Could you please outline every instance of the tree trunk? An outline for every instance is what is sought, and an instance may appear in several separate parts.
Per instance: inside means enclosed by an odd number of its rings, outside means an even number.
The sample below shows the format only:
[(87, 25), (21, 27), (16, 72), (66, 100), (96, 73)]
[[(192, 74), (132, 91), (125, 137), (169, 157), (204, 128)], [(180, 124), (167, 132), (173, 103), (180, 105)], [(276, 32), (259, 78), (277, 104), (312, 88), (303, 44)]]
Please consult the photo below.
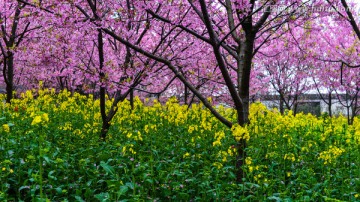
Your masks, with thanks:
[(5, 71), (6, 77), (6, 95), (7, 95), (6, 99), (6, 103), (11, 103), (11, 101), (13, 97), (13, 92), (14, 88), (13, 86), (14, 68), (13, 64), (14, 60), (14, 56), (12, 52), (8, 51), (7, 53), (8, 55), (7, 59), (5, 62), (7, 63), (6, 68), (6, 73)]
[[(246, 148), (247, 146), (246, 141), (245, 139), (241, 139), (238, 143), (237, 141), (237, 155), (236, 159), (237, 179), (238, 182), (243, 182), (243, 178), (247, 177), (246, 176), (246, 173), (244, 172), (243, 167), (245, 162), (246, 156), (247, 158), (246, 152)], [(243, 97), (241, 97), (241, 98), (243, 102), (243, 111), (237, 110), (238, 116), (238, 124), (243, 127), (249, 123), (248, 114), (249, 116), (249, 98)]]
[(184, 83), (184, 105), (187, 105), (188, 95), (188, 89), (186, 85)]
[(283, 114), (284, 116), (284, 103), (283, 99), (280, 99), (279, 104), (279, 110), (282, 116)]
[(354, 99), (351, 106), (351, 117), (349, 121), (349, 125), (352, 125), (354, 121), (355, 115), (356, 117), (356, 113), (358, 106), (358, 96), (359, 90), (355, 95)]
[(348, 124), (351, 125), (353, 125), (351, 123), (351, 119), (350, 110), (351, 106), (347, 105), (349, 106), (346, 106), (347, 112), (347, 116)]
[(131, 110), (135, 109), (134, 108), (134, 92), (133, 91), (135, 90), (131, 89), (130, 92), (130, 100)]
[(103, 41), (103, 37), (102, 30), (100, 29), (98, 29), (98, 43), (99, 61), (99, 65), (100, 91), (100, 110), (102, 121), (102, 129), (100, 135), (100, 140), (101, 138), (104, 142), (105, 141), (106, 135), (110, 125), (107, 119), (106, 112), (106, 88), (105, 88), (103, 83), (105, 78), (105, 75), (103, 71), (104, 63), (104, 52), (103, 48), (104, 44)]
[(297, 100), (298, 102), (298, 95), (296, 95), (294, 96), (293, 107), (293, 111), (294, 111), (293, 115), (296, 116), (297, 112), (298, 104)]
[[(19, 20), (20, 18), (21, 10), (24, 6), (20, 6), (19, 1), (16, 6), (16, 10), (14, 15), (13, 22), (11, 29), (11, 32), (8, 41), (4, 40), (6, 44), (7, 51), (6, 52), (6, 58), (4, 62), (5, 64), (6, 62), (6, 68), (3, 76), (8, 78), (5, 78), (6, 86), (6, 92), (7, 96), (6, 101), (7, 103), (11, 103), (11, 100), (13, 97), (14, 83), (13, 85), (14, 71), (14, 53), (10, 50), (15, 48), (18, 44), (20, 41), (15, 42), (18, 35), (17, 33)], [(5, 30), (3, 30), (2, 34), (4, 35), (3, 38), (6, 39), (7, 35)], [(5, 55), (5, 51), (3, 51), (4, 56)], [(27, 29), (26, 27), (24, 31)]]
[(102, 127), (101, 129), (100, 138), (105, 141), (106, 136), (110, 127), (110, 125), (108, 121), (103, 121)]
[[(245, 42), (240, 44), (239, 54), (238, 69), (237, 75), (238, 79), (239, 93), (242, 103), (240, 108), (236, 109), (238, 114), (238, 124), (243, 127), (249, 123), (249, 108), (250, 102), (249, 95), (250, 81), (250, 77), (252, 62), (254, 41), (255, 35), (249, 34), (246, 39)], [(247, 156), (246, 153), (246, 140), (242, 139), (237, 143), (237, 159), (236, 163), (237, 173), (237, 182), (243, 182), (243, 178), (245, 178), (246, 174), (243, 169), (244, 163)]]
[(281, 115), (284, 115), (285, 111), (285, 106), (288, 111), (289, 109), (290, 111), (291, 107), (289, 104), (289, 99), (288, 101), (285, 99), (289, 97), (283, 92), (285, 91), (281, 89), (277, 92), (279, 92), (280, 108), (280, 111)]
[(328, 108), (329, 116), (332, 117), (332, 95), (330, 91), (329, 93), (328, 97), (329, 95), (328, 100)]

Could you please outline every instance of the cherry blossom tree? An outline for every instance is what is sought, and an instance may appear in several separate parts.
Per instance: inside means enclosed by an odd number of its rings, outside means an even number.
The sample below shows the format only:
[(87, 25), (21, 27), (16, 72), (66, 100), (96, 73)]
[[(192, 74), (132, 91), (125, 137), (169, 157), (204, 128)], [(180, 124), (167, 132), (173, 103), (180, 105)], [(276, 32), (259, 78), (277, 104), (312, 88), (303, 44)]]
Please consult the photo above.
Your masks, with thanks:
[(268, 77), (268, 82), (271, 86), (269, 90), (279, 97), (279, 108), (281, 113), (284, 114), (284, 107), (289, 110), (293, 110), (295, 115), (296, 115), (299, 96), (305, 93), (312, 88), (312, 83), (309, 72), (311, 72), (313, 68), (311, 60), (307, 59), (311, 46), (309, 44), (311, 44), (311, 39), (307, 39), (306, 32), (308, 31), (306, 27), (301, 27), (296, 25), (287, 24), (289, 31), (278, 38), (268, 43), (266, 47), (260, 53), (256, 59), (258, 64), (255, 68), (264, 73), (264, 78)]
[[(13, 0), (0, 2), (3, 6), (0, 18), (2, 22), (1, 59), (4, 81), (6, 83), (9, 102), (11, 98), (15, 70), (19, 82), (29, 87), (41, 80), (46, 86), (98, 94), (100, 99), (100, 110), (103, 123), (100, 138), (105, 139), (111, 121), (117, 111), (117, 103), (129, 97), (131, 101), (134, 95), (165, 97), (176, 95), (185, 104), (191, 105), (196, 100), (201, 101), (219, 121), (229, 127), (246, 127), (249, 122), (249, 105), (252, 99), (268, 90), (265, 86), (266, 82), (270, 82), (280, 95), (288, 108), (292, 105), (286, 97), (299, 95), (309, 88), (307, 81), (308, 73), (323, 67), (324, 62), (355, 67), (357, 63), (351, 59), (357, 57), (356, 39), (340, 39), (336, 25), (348, 29), (352, 27), (355, 37), (357, 32), (353, 25), (354, 18), (347, 12), (341, 12), (335, 17), (326, 12), (307, 9), (328, 5), (333, 2), (324, 0), (304, 1), (300, 0), (262, 1), (225, 0), (139, 1), (80, 0), (72, 1), (37, 1)], [(340, 80), (344, 87), (334, 83), (331, 88), (357, 96), (356, 86), (359, 86), (356, 67), (349, 70), (344, 70)], [(225, 103), (235, 108), (237, 112), (237, 121), (226, 119), (207, 98), (211, 96), (216, 103)], [(241, 181), (245, 173), (240, 169), (246, 157), (246, 141), (243, 137), (238, 143), (237, 167), (240, 168), (236, 178)], [(114, 99), (110, 108), (105, 108), (106, 95)], [(320, 77), (315, 79), (320, 86), (326, 77)]]
[(2, 64), (2, 72), (3, 80), (6, 86), (6, 93), (7, 95), (6, 102), (10, 103), (13, 96), (15, 72), (19, 74), (19, 66), (21, 62), (21, 59), (17, 59), (18, 55), (25, 51), (26, 46), (29, 42), (28, 40), (32, 38), (35, 31), (41, 27), (36, 23), (31, 23), (31, 18), (37, 14), (38, 10), (32, 8), (27, 6), (27, 4), (19, 1), (12, 0), (8, 1), (0, 1), (1, 8), (0, 9), (0, 24), (1, 29), (0, 34), (0, 49), (2, 58), (0, 64)]
[[(223, 85), (229, 93), (233, 105), (238, 113), (237, 123), (242, 126), (248, 124), (250, 81), (253, 57), (268, 40), (275, 39), (280, 33), (288, 31), (282, 27), (287, 22), (299, 20), (299, 18), (308, 18), (302, 13), (297, 13), (289, 8), (304, 5), (303, 1), (283, 1), (279, 2), (271, 1), (260, 2), (254, 1), (245, 2), (226, 0), (217, 2), (201, 0), (196, 2), (188, 1), (170, 2), (166, 1), (148, 2), (138, 2), (133, 6), (139, 16), (147, 15), (152, 17), (152, 21), (160, 24), (171, 34), (167, 35), (178, 43), (178, 50), (183, 50), (182, 46), (197, 46), (201, 44), (211, 51), (215, 65), (211, 68), (217, 68), (220, 76), (216, 82)], [(152, 48), (145, 44), (135, 44), (133, 40), (126, 37), (128, 33), (117, 31), (112, 28), (120, 25), (110, 19), (101, 18), (105, 23), (101, 25), (101, 30), (128, 47), (143, 55), (167, 66), (174, 74), (221, 122), (232, 128), (233, 123), (222, 116), (207, 100), (203, 93), (198, 89), (182, 73), (186, 68), (184, 62), (176, 60), (171, 57), (174, 52), (169, 46), (164, 49), (165, 55), (160, 55), (153, 52)], [(243, 138), (238, 145), (238, 168), (244, 163), (246, 142)], [(100, 13), (94, 5), (107, 5), (107, 2), (88, 1), (88, 6), (92, 7), (92, 18), (96, 23), (96, 18)], [(274, 13), (273, 6), (284, 5), (288, 8)], [(239, 168), (238, 179), (240, 182), (244, 174)], [(115, 8), (109, 13), (113, 13), (120, 8), (115, 5), (110, 9)], [(187, 40), (180, 40), (180, 33), (182, 38)], [(201, 76), (206, 77), (204, 71)], [(207, 70), (198, 67), (202, 71)]]
[[(340, 11), (338, 11), (338, 15), (334, 15), (326, 19), (322, 19), (322, 23), (319, 24), (321, 28), (317, 33), (317, 37), (312, 36), (313, 40), (316, 40), (317, 45), (313, 50), (314, 66), (318, 66), (319, 70), (315, 71), (313, 75), (316, 79), (317, 85), (329, 89), (329, 93), (333, 92), (337, 95), (339, 102), (347, 109), (348, 123), (351, 124), (354, 117), (357, 113), (359, 106), (358, 100), (359, 95), (360, 75), (360, 68), (357, 68), (357, 64), (360, 64), (359, 57), (359, 51), (357, 47), (359, 46), (359, 39), (356, 33), (348, 23), (348, 19), (344, 17)], [(342, 33), (345, 29), (349, 35), (345, 38)], [(346, 96), (342, 96), (343, 93)]]

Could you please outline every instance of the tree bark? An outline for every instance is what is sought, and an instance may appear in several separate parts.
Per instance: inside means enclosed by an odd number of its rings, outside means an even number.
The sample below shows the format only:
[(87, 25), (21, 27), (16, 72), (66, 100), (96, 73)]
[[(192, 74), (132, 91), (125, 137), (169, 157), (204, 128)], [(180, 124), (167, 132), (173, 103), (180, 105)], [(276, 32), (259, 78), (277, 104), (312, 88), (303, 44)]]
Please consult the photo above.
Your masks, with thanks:
[(10, 37), (9, 35), (9, 40), (5, 39), (7, 34), (3, 31), (3, 36), (6, 46), (7, 50), (5, 55), (5, 51), (2, 50), (5, 57), (6, 69), (4, 69), (4, 78), (6, 85), (6, 92), (7, 96), (6, 101), (7, 103), (11, 103), (11, 100), (13, 97), (14, 83), (13, 85), (14, 71), (14, 53), (10, 50), (15, 48), (16, 44), (17, 32), (20, 14), (21, 14), (21, 6), (18, 4), (16, 7), (16, 9), (11, 30)]
[(134, 91), (132, 88), (130, 91), (130, 100), (131, 110), (134, 110)]
[(328, 100), (328, 108), (329, 116), (332, 117), (332, 94), (330, 91), (329, 93), (328, 97), (329, 95)]
[(297, 94), (294, 96), (293, 105), (293, 115), (296, 116), (298, 107), (298, 101), (297, 103), (298, 99), (298, 95)]
[(283, 99), (280, 99), (279, 104), (279, 110), (282, 116), (283, 114), (284, 116), (284, 103)]
[(110, 126), (110, 125), (107, 119), (106, 112), (106, 88), (105, 88), (103, 83), (105, 78), (105, 75), (103, 71), (104, 63), (104, 52), (103, 48), (104, 44), (103, 41), (103, 37), (102, 30), (100, 29), (98, 29), (98, 39), (97, 37), (98, 44), (99, 64), (99, 68), (100, 88), (100, 110), (102, 121), (102, 129), (100, 135), (100, 139), (105, 140), (107, 132)]
[(7, 63), (6, 66), (6, 73), (5, 71), (6, 77), (6, 96), (7, 94), (6, 101), (7, 103), (11, 103), (11, 101), (13, 97), (13, 92), (14, 88), (13, 84), (14, 72), (14, 56), (12, 52), (10, 51), (8, 51), (7, 54), (7, 58), (5, 62)]
[[(237, 80), (239, 88), (239, 96), (241, 100), (240, 107), (237, 107), (236, 110), (238, 114), (238, 124), (243, 127), (249, 124), (249, 115), (250, 97), (249, 93), (250, 85), (250, 76), (252, 64), (253, 50), (255, 38), (255, 34), (248, 30), (247, 35), (244, 42), (240, 43), (239, 52), (238, 64), (237, 75)], [(246, 176), (244, 170), (242, 169), (247, 155), (246, 152), (246, 147), (247, 147), (245, 139), (241, 139), (237, 144), (237, 157), (236, 166), (238, 170), (237, 173), (237, 181), (241, 183)]]

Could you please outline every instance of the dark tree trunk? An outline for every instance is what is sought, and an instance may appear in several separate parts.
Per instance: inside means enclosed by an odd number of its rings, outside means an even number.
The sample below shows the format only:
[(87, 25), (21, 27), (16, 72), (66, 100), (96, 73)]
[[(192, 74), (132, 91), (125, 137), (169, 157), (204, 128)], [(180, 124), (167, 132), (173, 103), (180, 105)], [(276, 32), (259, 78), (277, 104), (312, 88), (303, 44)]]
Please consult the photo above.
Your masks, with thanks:
[(293, 111), (294, 111), (293, 115), (296, 116), (297, 112), (298, 104), (297, 100), (298, 102), (298, 95), (296, 95), (294, 96), (293, 107)]
[(280, 99), (279, 103), (280, 101), (279, 106), (279, 110), (282, 116), (283, 114), (284, 116), (284, 103), (283, 99)]
[[(286, 96), (283, 90), (279, 90), (279, 94), (280, 106), (280, 111), (281, 115), (284, 115), (285, 111), (285, 106), (288, 111), (289, 109), (290, 111), (291, 107), (289, 103), (290, 102), (289, 100), (289, 96)], [(287, 99), (288, 97), (288, 101)]]
[(14, 60), (14, 56), (12, 52), (8, 51), (7, 54), (8, 56), (5, 62), (7, 63), (6, 68), (6, 73), (5, 71), (6, 77), (6, 96), (7, 94), (6, 101), (7, 103), (11, 103), (11, 101), (13, 97), (13, 92), (14, 88), (13, 84), (14, 72), (14, 63), (13, 65)]
[[(249, 114), (250, 98), (249, 94), (250, 84), (250, 76), (252, 64), (253, 50), (254, 45), (255, 35), (251, 33), (246, 33), (248, 34), (245, 41), (241, 46), (239, 50), (238, 72), (237, 72), (239, 91), (239, 96), (241, 99), (241, 107), (237, 108), (238, 118), (238, 124), (243, 127), (249, 123), (249, 117), (248, 119)], [(247, 156), (246, 153), (246, 147), (247, 147), (245, 139), (241, 139), (237, 144), (237, 160), (236, 164), (237, 172), (237, 181), (242, 183), (246, 175), (243, 169), (244, 163)]]
[(103, 37), (102, 30), (100, 29), (98, 29), (98, 47), (99, 61), (99, 65), (100, 91), (100, 110), (102, 121), (102, 129), (100, 135), (100, 139), (104, 140), (105, 142), (106, 135), (110, 126), (110, 125), (107, 119), (106, 112), (106, 90), (103, 83), (105, 78), (105, 75), (103, 71), (104, 63), (104, 52), (103, 48), (104, 44), (103, 41)]
[(351, 125), (352, 125), (351, 120), (350, 110), (351, 106), (346, 106), (347, 112), (347, 116), (348, 124)]
[(188, 89), (186, 85), (184, 85), (184, 105), (187, 105), (188, 95)]
[(110, 126), (109, 122), (105, 121), (103, 121), (102, 127), (101, 129), (100, 138), (105, 141), (106, 136), (110, 127)]
[(351, 104), (349, 104), (349, 95), (347, 91), (345, 95), (345, 100), (347, 112), (347, 116), (348, 124), (351, 125), (351, 119), (350, 115), (351, 117), (350, 112)]
[(131, 108), (133, 111), (134, 107), (134, 91), (132, 88), (130, 91), (130, 102)]
[(354, 117), (355, 118), (358, 106), (358, 99), (359, 89), (356, 90), (358, 90), (356, 94), (355, 95), (353, 102), (352, 100), (351, 109), (351, 115), (350, 119), (348, 123), (350, 125), (352, 125), (354, 121)]
[(329, 116), (332, 117), (332, 94), (330, 91), (329, 93), (328, 97), (329, 95), (328, 100), (328, 108)]
[[(3, 74), (6, 85), (6, 93), (7, 95), (6, 102), (10, 104), (13, 97), (14, 83), (13, 78), (14, 80), (14, 53), (10, 50), (16, 47), (21, 40), (23, 36), (27, 30), (29, 23), (28, 24), (25, 28), (22, 34), (19, 35), (17, 32), (18, 28), (19, 18), (20, 18), (21, 10), (22, 9), (24, 5), (22, 6), (18, 3), (17, 7), (16, 5), (16, 10), (14, 15), (13, 22), (11, 29), (11, 33), (9, 35), (8, 42), (6, 39), (8, 34), (7, 34), (5, 29), (2, 29), (2, 34), (6, 45), (7, 51), (6, 51), (2, 48), (1, 50), (4, 56), (5, 56)], [(20, 40), (16, 42), (17, 37), (19, 37), (20, 36)]]

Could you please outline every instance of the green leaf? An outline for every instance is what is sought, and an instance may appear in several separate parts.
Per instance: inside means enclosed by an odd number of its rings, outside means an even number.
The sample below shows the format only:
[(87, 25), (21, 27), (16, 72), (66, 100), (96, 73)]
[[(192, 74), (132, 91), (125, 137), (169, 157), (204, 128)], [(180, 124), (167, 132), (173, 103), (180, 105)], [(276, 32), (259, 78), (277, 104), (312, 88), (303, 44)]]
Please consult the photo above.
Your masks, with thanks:
[(48, 163), (52, 162), (51, 161), (51, 159), (47, 156), (43, 156), (44, 160)]
[(101, 160), (100, 165), (106, 172), (111, 174), (114, 175), (114, 168), (103, 161), (102, 162)]
[(58, 194), (62, 194), (62, 188), (59, 187), (55, 188), (55, 189), (57, 193)]
[(30, 189), (30, 187), (28, 186), (22, 186), (19, 188), (19, 192), (20, 191), (24, 189)]
[(52, 172), (51, 170), (48, 174), (48, 178), (56, 181), (58, 179), (56, 177), (51, 174), (55, 173), (54, 169)]
[(124, 195), (128, 190), (128, 186), (123, 185), (125, 186), (121, 186), (119, 191), (117, 192), (119, 196)]
[(90, 180), (85, 184), (89, 187), (90, 187), (92, 183), (92, 180)]
[(146, 182), (150, 182), (148, 183), (153, 184), (153, 180), (151, 179), (146, 179)]
[(130, 182), (129, 182), (125, 184), (127, 185), (126, 186), (133, 190), (134, 188), (134, 183)]
[(282, 201), (281, 198), (280, 198), (276, 196), (271, 196), (266, 199), (270, 200), (274, 200), (278, 202)]
[(109, 199), (109, 194), (107, 193), (101, 193), (96, 195), (95, 194), (95, 198), (96, 198), (102, 202), (110, 200)]
[(79, 196), (75, 196), (75, 199), (79, 202), (86, 202)]

